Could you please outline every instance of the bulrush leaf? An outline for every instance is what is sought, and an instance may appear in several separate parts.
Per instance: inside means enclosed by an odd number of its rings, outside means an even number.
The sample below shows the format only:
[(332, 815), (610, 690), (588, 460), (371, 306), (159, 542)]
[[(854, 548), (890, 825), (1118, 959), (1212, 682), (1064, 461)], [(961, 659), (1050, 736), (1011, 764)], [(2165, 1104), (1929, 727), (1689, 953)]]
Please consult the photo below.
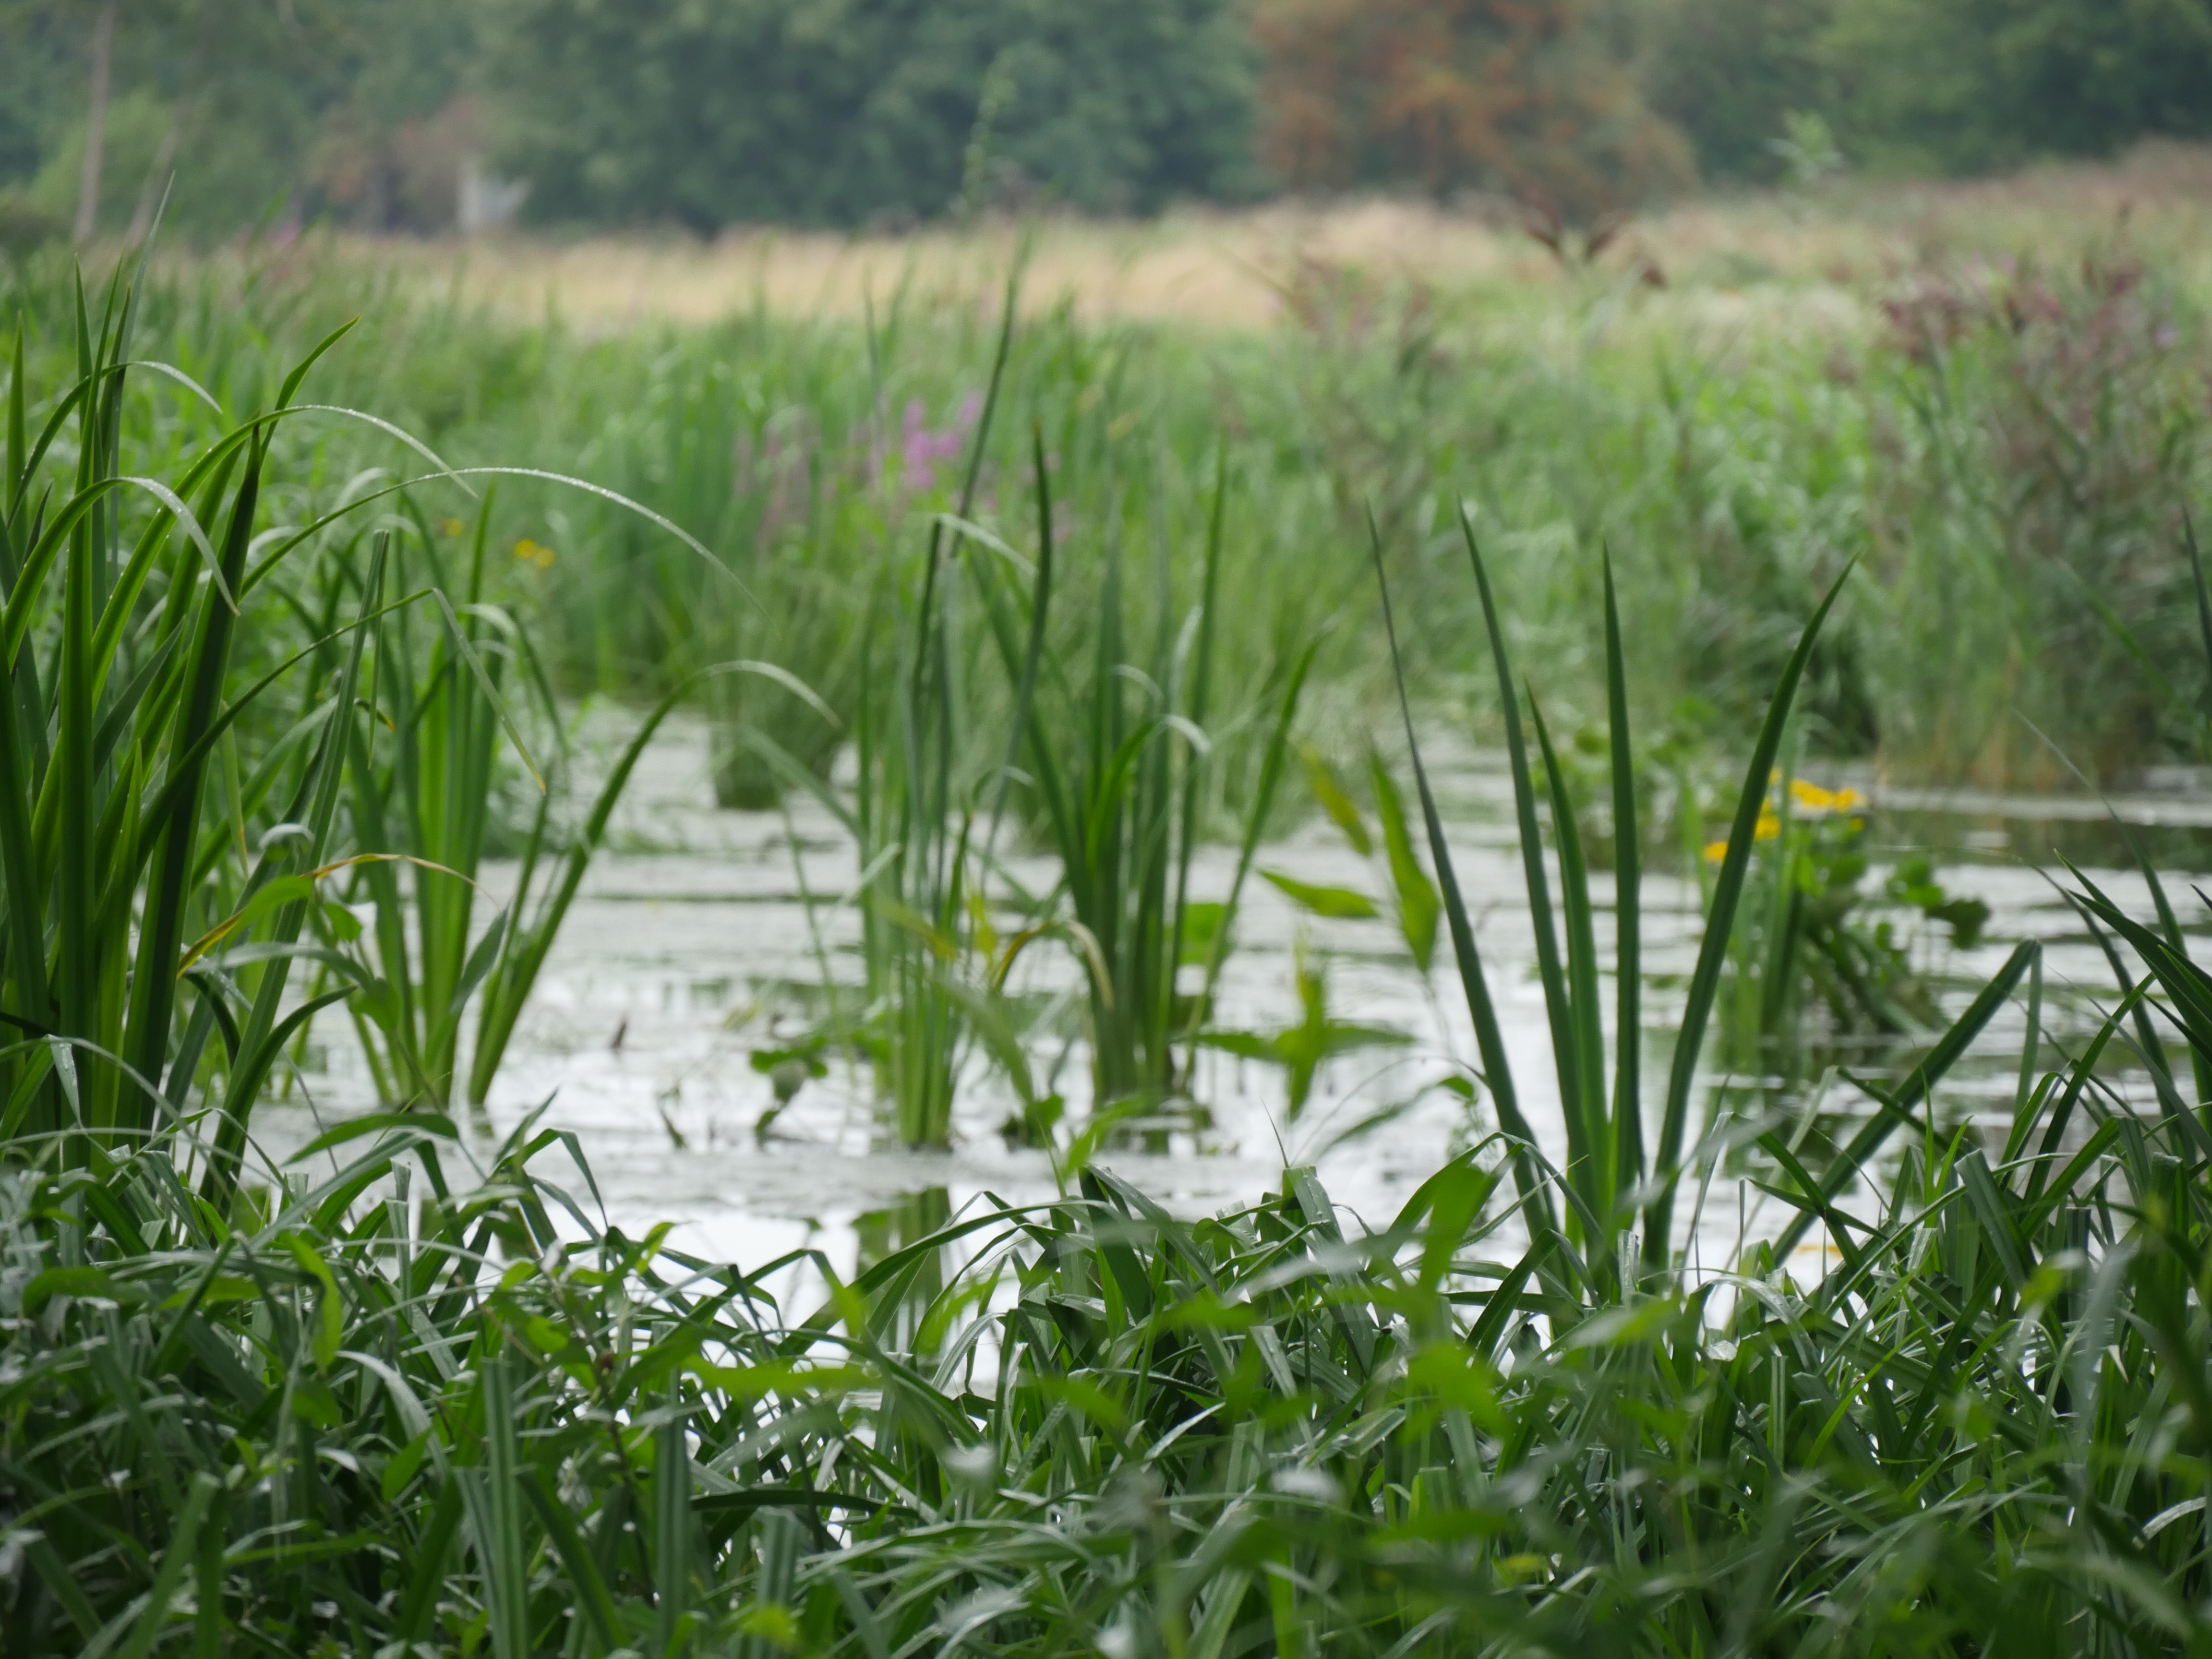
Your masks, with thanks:
[(1370, 770), (1395, 894), (1400, 932), (1418, 968), (1425, 976), (1432, 972), (1441, 911), (1438, 892), (1415, 854), (1400, 792), (1378, 753), (1370, 753)]
[(1670, 1070), (1661, 1134), (1652, 1175), (1661, 1184), (1644, 1208), (1644, 1255), (1648, 1267), (1662, 1268), (1671, 1257), (1674, 1194), (1703, 1039), (1717, 998), (1761, 815), (1765, 809), (1771, 775), (1796, 696), (1820, 632), (1851, 572), (1849, 565), (1837, 578), (1800, 636), (1770, 702), (1747, 772), (1706, 914), (1704, 933), (1684, 1008)]
[(1620, 1188), (1642, 1180), (1644, 1174), (1641, 1073), (1641, 848), (1636, 775), (1628, 708), (1627, 676), (1610, 550), (1604, 556), (1605, 632), (1615, 882), (1616, 1051), (1612, 1107), (1616, 1133), (1614, 1159)]
[(1370, 514), (1370, 541), (1396, 689), (1412, 766), (1462, 988), (1475, 1031), (1482, 1079), (1491, 1096), (1500, 1127), (1522, 1146), (1515, 1155), (1516, 1183), (1528, 1208), (1532, 1224), (1548, 1233), (1557, 1224), (1534, 1152), (1535, 1138), (1519, 1105), (1504, 1040), (1432, 792), (1419, 753), (1383, 562), (1380, 532)]
[(1372, 900), (1354, 890), (1316, 885), (1302, 882), (1279, 872), (1263, 869), (1257, 872), (1299, 907), (1318, 916), (1333, 919), (1374, 919), (1380, 915)]

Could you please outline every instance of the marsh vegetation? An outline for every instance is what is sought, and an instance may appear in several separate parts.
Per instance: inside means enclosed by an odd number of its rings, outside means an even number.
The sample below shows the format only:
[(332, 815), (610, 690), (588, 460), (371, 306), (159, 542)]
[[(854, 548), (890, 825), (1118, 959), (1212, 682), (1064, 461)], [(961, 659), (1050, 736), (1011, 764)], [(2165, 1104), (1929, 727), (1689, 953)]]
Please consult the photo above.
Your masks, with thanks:
[[(564, 324), (323, 246), (125, 268), (92, 289), (50, 255), (8, 276), (0, 838), (0, 1624), (8, 1653), (738, 1654), (2193, 1653), (2207, 1638), (2212, 981), (2193, 963), (2195, 836), (2112, 824), (2048, 869), (2071, 908), (2047, 937), (1984, 902), (1974, 847), (1900, 847), (1884, 792), (2146, 787), (2203, 761), (2212, 622), (2187, 510), (2201, 495), (2200, 293), (2174, 209), (2028, 262), (1957, 246), (1901, 270), (1653, 276), (1665, 233), (1487, 283), (1310, 257), (1284, 266), (1276, 326), (1212, 333), (990, 289), (886, 275), (853, 313)], [(678, 728), (699, 734), (702, 779), (790, 866), (809, 970), (732, 929), (720, 970), (781, 1004), (740, 1032), (763, 1106), (847, 1082), (884, 1145), (1002, 1138), (1029, 1158), (1034, 1193), (907, 1194), (834, 1249), (733, 1263), (606, 1202), (564, 1106), (501, 1092), (561, 937), (623, 848), (623, 795)], [(1321, 1154), (1335, 1139), (1410, 1133), (1403, 1066), (1453, 1127), (1385, 1211), (1333, 1198)], [(1131, 1174), (1212, 1158), (1245, 1077), (1284, 1155), (1238, 1203), (1193, 1213)], [(1355, 938), (1411, 989), (1396, 1023), (1346, 1005), (1339, 946)], [(1474, 750), (1498, 817), (1477, 846), (1457, 787)], [(1231, 994), (1274, 925), (1271, 1006)], [(359, 1097), (315, 1101), (331, 1049), (358, 1057)]]

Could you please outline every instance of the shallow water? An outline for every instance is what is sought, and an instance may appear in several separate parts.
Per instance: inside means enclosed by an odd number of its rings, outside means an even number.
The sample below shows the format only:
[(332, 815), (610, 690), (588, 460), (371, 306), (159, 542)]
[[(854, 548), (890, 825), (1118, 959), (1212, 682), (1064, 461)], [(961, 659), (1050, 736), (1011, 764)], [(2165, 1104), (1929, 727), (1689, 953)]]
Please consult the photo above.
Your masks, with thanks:
[[(817, 1249), (840, 1273), (943, 1212), (988, 1200), (1035, 1203), (1059, 1192), (1050, 1157), (1008, 1146), (998, 1133), (1012, 1098), (984, 1076), (963, 1094), (951, 1153), (917, 1153), (888, 1146), (866, 1073), (837, 1062), (757, 1135), (773, 1092), (749, 1057), (790, 1039), (808, 1018), (801, 988), (854, 979), (852, 913), (836, 906), (858, 870), (836, 821), (810, 802), (783, 815), (714, 809), (704, 726), (673, 722), (649, 750), (540, 981), (489, 1105), (493, 1135), (542, 1106), (546, 1125), (576, 1132), (608, 1218), (634, 1233), (666, 1220), (677, 1248), (750, 1268), (805, 1246)], [(1250, 1200), (1278, 1186), (1286, 1163), (1313, 1163), (1350, 1223), (1385, 1226), (1416, 1185), (1491, 1121), (1436, 1084), (1474, 1054), (1471, 1024), (1442, 949), (1432, 995), (1386, 922), (1318, 922), (1255, 880), (1221, 987), (1218, 1024), (1237, 1030), (1276, 1026), (1295, 1015), (1294, 954), (1303, 945), (1327, 960), (1332, 1016), (1407, 1031), (1408, 1047), (1344, 1056), (1328, 1068), (1303, 1118), (1285, 1122), (1282, 1080), (1271, 1068), (1203, 1053), (1194, 1089), (1213, 1123), (1103, 1153), (1097, 1161), (1186, 1215)], [(2106, 863), (2122, 854), (2118, 838), (2069, 801), (1905, 795), (1875, 805), (1875, 840), (1947, 848), (1944, 884), (1988, 902), (1996, 919), (1972, 951), (1923, 940), (1927, 970), (1960, 1005), (2025, 937), (2046, 942), (2047, 1022), (2063, 1042), (2111, 998), (2111, 969), (2055, 887), (2025, 860), (2035, 847)], [(1555, 1162), (1564, 1152), (1548, 1034), (1502, 758), (1437, 747), (1437, 784), (1524, 1108)], [(290, 1100), (264, 1107), (256, 1133), (279, 1160), (331, 1121), (378, 1104), (347, 1021), (325, 1012)], [(1647, 1095), (1662, 1087), (1668, 1033), (1697, 947), (1696, 891), (1678, 880), (1644, 881)], [(2025, 1009), (2015, 999), (1941, 1094), (1946, 1117), (2008, 1123)], [(1707, 1199), (1693, 1248), (1708, 1268), (1788, 1218), (1730, 1176)], [(1260, 865), (1306, 880), (1382, 890), (1380, 880), (1324, 821), (1265, 851)], [(2120, 805), (2130, 816), (2160, 826), (2160, 862), (2193, 870), (2211, 836), (2212, 798), (2170, 791)], [(1846, 1083), (1798, 1093), (1803, 1109), (1847, 1118), (1869, 1106)], [(1074, 964), (1032, 951), (1024, 988), (1046, 993), (1075, 984)], [(2149, 895), (2137, 875), (2109, 868), (2087, 872), (2123, 905), (2148, 915)], [(1221, 848), (1200, 856), (1194, 880), (1204, 896), (1226, 890), (1234, 855)], [(1086, 1072), (1079, 1049), (1065, 1056), (1056, 1083), (1080, 1118)], [(1364, 1136), (1342, 1133), (1383, 1105), (1410, 1101), (1401, 1114)], [(1597, 877), (1600, 945), (1609, 950), (1611, 884)], [(514, 870), (493, 867), (486, 888), (502, 897)]]

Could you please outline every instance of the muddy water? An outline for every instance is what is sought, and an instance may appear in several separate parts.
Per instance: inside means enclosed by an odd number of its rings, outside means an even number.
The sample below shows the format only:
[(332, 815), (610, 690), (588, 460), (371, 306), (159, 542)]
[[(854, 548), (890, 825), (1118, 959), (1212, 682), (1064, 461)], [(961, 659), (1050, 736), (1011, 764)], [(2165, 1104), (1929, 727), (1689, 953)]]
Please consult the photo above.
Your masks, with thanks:
[[(979, 1068), (957, 1113), (951, 1153), (916, 1153), (889, 1146), (866, 1072), (836, 1061), (761, 1132), (774, 1096), (750, 1056), (789, 1040), (821, 1005), (823, 979), (853, 994), (853, 852), (833, 818), (810, 802), (783, 816), (714, 810), (703, 726), (673, 725), (649, 751), (527, 1010), (489, 1107), (493, 1137), (542, 1107), (547, 1125), (576, 1132), (609, 1219), (634, 1232), (667, 1220), (681, 1249), (751, 1267), (806, 1246), (848, 1274), (861, 1256), (968, 1205), (1040, 1201), (1060, 1190), (1052, 1158), (1000, 1137), (1012, 1099)], [(1200, 1055), (1195, 1092), (1211, 1110), (1211, 1127), (1167, 1131), (1098, 1159), (1180, 1213), (1203, 1213), (1274, 1188), (1286, 1164), (1314, 1164), (1350, 1223), (1387, 1225), (1416, 1184), (1490, 1126), (1486, 1110), (1435, 1085), (1474, 1056), (1471, 1021), (1449, 971), (1425, 987), (1386, 922), (1316, 922), (1255, 881), (1220, 993), (1219, 1023), (1232, 1029), (1269, 1029), (1294, 1018), (1297, 952), (1325, 963), (1333, 1017), (1406, 1031), (1409, 1044), (1340, 1057), (1297, 1121), (1287, 1120), (1280, 1073), (1220, 1054)], [(2093, 1018), (2088, 999), (2110, 1001), (2111, 970), (2054, 887), (2027, 861), (2040, 848), (2109, 866), (2122, 849), (2067, 802), (1920, 795), (1876, 805), (1876, 840), (1946, 848), (1946, 885), (1987, 901), (1996, 917), (1978, 949), (1953, 951), (1933, 928), (1917, 948), (1927, 969), (1960, 1004), (2023, 938), (2042, 939), (2061, 1040)], [(1549, 1040), (1504, 774), (1495, 756), (1439, 754), (1438, 788), (1524, 1108), (1555, 1161), (1564, 1155)], [(345, 1021), (325, 1013), (292, 1099), (265, 1108), (256, 1129), (279, 1159), (329, 1121), (378, 1104)], [(1644, 887), (1648, 1094), (1662, 1087), (1671, 1024), (1695, 956), (1697, 893), (1680, 882), (1649, 878)], [(2025, 1012), (2015, 1001), (1942, 1093), (1946, 1116), (2008, 1121)], [(1709, 1268), (1788, 1218), (1732, 1172), (1716, 1182), (1698, 1218), (1694, 1252)], [(1321, 823), (1265, 852), (1261, 865), (1304, 880), (1383, 890), (1382, 879)], [(2212, 840), (2212, 800), (2172, 792), (2121, 804), (2156, 831), (2160, 860), (2188, 870)], [(1051, 1045), (1038, 1059), (1080, 1119), (1086, 1074), (1081, 1053)], [(1031, 951), (1023, 988), (1046, 995), (1076, 985), (1074, 963)], [(1844, 1083), (1791, 1096), (1804, 1110), (1847, 1118), (1867, 1103)], [(2120, 902), (2147, 913), (2148, 894), (2132, 872), (2089, 872)], [(1225, 849), (1200, 858), (1195, 880), (1204, 896), (1226, 890), (1234, 863)], [(1402, 1108), (1378, 1127), (1346, 1133), (1389, 1107)], [(486, 884), (496, 892), (514, 874), (495, 867)]]

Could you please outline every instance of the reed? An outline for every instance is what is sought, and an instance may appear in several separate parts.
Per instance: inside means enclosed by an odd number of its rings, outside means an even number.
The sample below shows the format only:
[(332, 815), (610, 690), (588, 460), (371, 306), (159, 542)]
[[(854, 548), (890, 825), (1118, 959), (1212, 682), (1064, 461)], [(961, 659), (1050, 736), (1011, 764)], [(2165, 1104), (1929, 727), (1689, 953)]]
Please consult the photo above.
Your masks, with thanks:
[[(1340, 758), (1389, 707), (1389, 662), (1370, 629), (1327, 628), (1359, 594), (1362, 504), (1376, 503), (1410, 623), (1401, 645), (1417, 697), (1461, 696), (1459, 644), (1482, 625), (1474, 595), (1451, 579), (1454, 501), (1469, 499), (1523, 647), (1549, 662), (1561, 739), (1602, 708), (1603, 674), (1587, 634), (1606, 548), (1638, 636), (1635, 697), (1674, 742), (1735, 753), (1752, 741), (1767, 690), (1848, 548), (1867, 568), (1820, 640), (1801, 702), (1806, 756), (1869, 758), (1893, 776), (2044, 787), (2064, 779), (2015, 709), (2107, 781), (2200, 753), (2191, 690), (2162, 666), (2186, 653), (2187, 570), (2175, 554), (2181, 512), (2206, 477), (2193, 383), (2203, 304), (2188, 265), (2160, 241), (2085, 223), (2039, 236), (2045, 254), (2003, 270), (1960, 256), (1796, 286), (1715, 252), (1674, 271), (1664, 294), (1601, 269), (1569, 281), (1495, 278), (1471, 287), (1379, 274), (1347, 258), (1285, 264), (1279, 325), (1268, 331), (1212, 331), (1036, 307), (1015, 349), (973, 505), (987, 528), (1023, 546), (1031, 428), (1044, 426), (1061, 523), (1163, 525), (1188, 586), (1204, 548), (1212, 458), (1225, 432), (1243, 492), (1220, 556), (1225, 590), (1250, 597), (1216, 621), (1218, 685), (1257, 685), (1288, 648), (1324, 633), (1310, 713)], [(498, 559), (488, 597), (525, 617), (562, 692), (655, 698), (684, 675), (725, 658), (775, 660), (817, 689), (849, 729), (858, 693), (857, 653), (879, 550), (954, 505), (990, 351), (991, 311), (968, 283), (899, 283), (867, 323), (739, 305), (720, 322), (591, 328), (506, 313), (310, 245), (250, 261), (173, 266), (141, 295), (167, 355), (229, 404), (265, 401), (294, 358), (357, 310), (374, 344), (325, 368), (329, 402), (380, 411), (462, 464), (524, 458), (596, 479), (691, 529), (724, 574), (614, 503), (519, 479), (504, 493), (495, 546), (526, 538), (559, 555), (549, 568)], [(759, 805), (778, 786), (733, 730), (761, 726), (817, 768), (835, 744), (787, 698), (718, 689), (726, 799)], [(316, 422), (273, 435), (295, 477), (378, 464), (374, 428)], [(65, 269), (41, 260), (0, 279), (58, 356), (70, 330)], [(1249, 757), (1212, 772), (1241, 811), (1258, 767)], [(181, 410), (143, 429), (163, 452), (199, 428)], [(1741, 306), (1751, 323), (1716, 337), (1708, 315)], [(1790, 331), (1764, 319), (1802, 313), (1821, 325)], [(753, 587), (761, 611), (736, 601), (731, 575)], [(1476, 693), (1486, 723), (1503, 721), (1487, 686)], [(1143, 449), (1166, 464), (1109, 463)]]
[[(9, 1652), (447, 1646), (499, 1653), (896, 1653), (960, 1644), (992, 1651), (1340, 1654), (1936, 1652), (2185, 1654), (2206, 1639), (2205, 1434), (2208, 1109), (2178, 1095), (2147, 1115), (2118, 1094), (2106, 1059), (2153, 995), (2196, 1061), (2212, 1064), (2212, 985), (2175, 929), (2141, 924), (2087, 880), (2073, 889), (2124, 963), (2127, 989), (2083, 1052), (2048, 1066), (2038, 950), (2026, 945), (1826, 1170), (1807, 1170), (1756, 1117), (1687, 1137), (1679, 1050), (1657, 1146), (1640, 1151), (1598, 1066), (1571, 813), (1554, 817), (1565, 942), (1548, 971), (1573, 1153), (1556, 1170), (1507, 1127), (1435, 1173), (1379, 1231), (1350, 1233), (1312, 1170), (1287, 1170), (1279, 1194), (1194, 1224), (1096, 1171), (1054, 1201), (1016, 1211), (986, 1200), (874, 1260), (801, 1314), (753, 1276), (611, 1230), (532, 1166), (560, 1137), (526, 1121), (468, 1189), (452, 1182), (451, 1127), (428, 1113), (374, 1118), (332, 1129), (270, 1187), (266, 1214), (228, 1225), (160, 1178), (169, 1149), (143, 1146), (91, 1171), (11, 1169), (3, 1194), (9, 1405), (0, 1455), (10, 1500)], [(1787, 1225), (1710, 1271), (1671, 1245), (1670, 1207), (1751, 1139), (1767, 1148)], [(2023, 981), (2029, 1017), (2011, 1126), (2000, 1138), (1937, 1122), (1932, 1094)], [(1747, 771), (1692, 992), (1710, 1018), (1767, 789), (1766, 756)], [(1441, 836), (1431, 837), (1437, 887), (1480, 1030), (1487, 995)], [(1533, 708), (1521, 802), (1537, 823), (1559, 778)], [(1815, 1227), (1832, 1242), (1813, 1269), (1783, 1270)], [(1510, 1076), (1492, 1058), (1485, 1079), (1503, 1125)], [(1793, 684), (1786, 678), (1765, 728), (1778, 744)]]
[[(1285, 1170), (1279, 1191), (1183, 1221), (1108, 1173), (1074, 1170), (1060, 1195), (944, 1217), (919, 1206), (911, 1231), (848, 1282), (804, 1251), (749, 1273), (606, 1225), (572, 1140), (530, 1117), (476, 1167), (449, 1099), (463, 1064), (459, 1018), (474, 981), (479, 1030), (469, 1075), (493, 1066), (652, 722), (696, 693), (666, 688), (579, 830), (537, 818), (520, 896), (481, 927), (428, 850), (481, 860), (502, 742), (534, 768), (535, 679), (514, 634), (405, 515), (356, 516), (404, 492), (369, 480), (307, 527), (258, 530), (319, 350), (258, 412), (183, 447), (170, 483), (123, 467), (137, 361), (136, 289), (74, 306), (76, 370), (35, 404), (20, 341), (9, 386), (0, 718), (0, 1639), (9, 1654), (2196, 1654), (2212, 1644), (2212, 982), (2154, 878), (2154, 920), (2076, 873), (2066, 884), (2104, 945), (2116, 995), (2078, 1054), (2044, 1025), (2039, 947), (2027, 942), (1815, 1164), (1745, 1109), (1696, 1121), (1708, 1037), (1754, 884), (1772, 776), (1840, 613), (1842, 578), (1794, 635), (1755, 725), (1665, 1079), (1647, 1090), (1641, 1029), (1637, 708), (1621, 593), (1601, 563), (1599, 641), (1623, 967), (1607, 993), (1573, 788), (1543, 704), (1515, 671), (1515, 641), (1471, 517), (1455, 528), (1506, 743), (1567, 1152), (1548, 1164), (1529, 1121), (1415, 739), (1403, 586), (1379, 532), (1371, 539), (1429, 867), (1403, 811), (1389, 851), (1409, 949), (1442, 924), (1478, 1042), (1474, 1071), (1494, 1127), (1375, 1231), (1349, 1229), (1317, 1176)], [(1155, 646), (1158, 703), (1123, 702), (1133, 651), (1053, 641), (1048, 480), (1034, 428), (1029, 462), (1042, 531), (1035, 562), (974, 518), (991, 409), (921, 556), (884, 557), (854, 713), (873, 1042), (902, 1139), (938, 1139), (980, 1048), (1036, 1107), (1004, 994), (994, 873), (998, 799), (1032, 788), (1065, 890), (1028, 919), (1071, 936), (1085, 914), (1142, 947), (1109, 954), (1089, 989), (1166, 1001), (1193, 932), (1181, 872), (1205, 731), (1197, 660)], [(272, 1168), (250, 1133), (266, 1080), (319, 1005), (353, 997), (405, 1108), (334, 1126)], [(2023, 992), (2012, 1121), (1999, 1133), (1951, 1120), (1937, 1092)], [(1680, 1240), (1746, 1160), (1786, 1218), (1708, 1269)], [(1259, 750), (1278, 780), (1298, 683), (1278, 679)], [(836, 797), (817, 771), (763, 736), (756, 749), (787, 784)], [(1116, 1060), (1159, 1087), (1158, 1048), (1133, 1024)], [(981, 720), (977, 662), (995, 652), (1009, 717)], [(1071, 756), (1058, 823), (1038, 755)], [(332, 906), (330, 884), (355, 881), (374, 915)], [(334, 986), (301, 999), (290, 973), (312, 962)]]
[(1089, 626), (1073, 649), (1054, 647), (1052, 607), (1058, 551), (1051, 481), (1041, 429), (1033, 434), (1032, 462), (1038, 544), (1024, 626), (1004, 577), (980, 558), (975, 573), (1013, 697), (1009, 744), (986, 844), (994, 846), (1018, 777), (1017, 810), (1038, 825), (1060, 872), (1054, 890), (1030, 899), (1026, 931), (1064, 936), (1085, 980), (1093, 1122), (1189, 1104), (1190, 1064), (1207, 1023), (1248, 878), (1285, 770), (1288, 743), (1315, 652), (1310, 646), (1270, 674), (1257, 699), (1269, 717), (1257, 781), (1231, 830), (1240, 852), (1228, 892), (1218, 900), (1194, 896), (1192, 859), (1211, 829), (1202, 810), (1215, 744), (1231, 726), (1216, 716), (1215, 657), (1223, 597), (1220, 574), (1230, 483), (1225, 459), (1218, 467), (1194, 604), (1177, 618), (1169, 546), (1155, 544), (1152, 641), (1142, 652), (1131, 649), (1120, 520), (1108, 520)]
[[(346, 793), (357, 851), (346, 865), (347, 897), (372, 909), (368, 930), (333, 908), (319, 913), (318, 980), (348, 986), (348, 1010), (380, 1100), (449, 1110), (464, 1075), (468, 1104), (482, 1109), (540, 970), (643, 750), (673, 709), (708, 679), (744, 675), (779, 681), (779, 695), (820, 702), (772, 665), (723, 663), (681, 678), (639, 721), (574, 823), (563, 821), (579, 782), (550, 677), (513, 612), (483, 598), (492, 492), (470, 528), (453, 519), (438, 527), (407, 502), (411, 538), (389, 559), (400, 578), (419, 580), (421, 600), (380, 614), (370, 635), (362, 717), (347, 721)], [(513, 844), (514, 890), (487, 920), (478, 911), (495, 832), (503, 827)], [(332, 596), (371, 592), (380, 578), (354, 545), (334, 550), (325, 568)], [(511, 781), (527, 803), (504, 827), (497, 822)], [(441, 544), (465, 542), (461, 570)], [(463, 1048), (471, 1012), (474, 1041)]]
[[(337, 651), (299, 673), (313, 647), (241, 686), (233, 680), (245, 618), (307, 536), (255, 537), (271, 433), (295, 410), (295, 393), (332, 336), (286, 378), (270, 406), (183, 459), (171, 485), (125, 472), (120, 465), (126, 386), (132, 374), (137, 287), (120, 272), (96, 311), (78, 293), (76, 376), (48, 401), (35, 425), (20, 327), (9, 384), (4, 505), (8, 716), (0, 721), (0, 856), (8, 951), (0, 997), (14, 1030), (4, 1056), (4, 1141), (93, 1169), (167, 1129), (187, 1109), (209, 1119), (199, 1189), (218, 1212), (227, 1207), (255, 1102), (285, 1042), (316, 1009), (285, 1006), (289, 974), (319, 879), (332, 862), (343, 722), (358, 681), (360, 624), (380, 602), (381, 555), (360, 608), (337, 620)], [(289, 703), (274, 741), (246, 747), (240, 720), (265, 698)], [(176, 397), (207, 395), (169, 370)], [(150, 512), (126, 514), (132, 495), (150, 500)]]

